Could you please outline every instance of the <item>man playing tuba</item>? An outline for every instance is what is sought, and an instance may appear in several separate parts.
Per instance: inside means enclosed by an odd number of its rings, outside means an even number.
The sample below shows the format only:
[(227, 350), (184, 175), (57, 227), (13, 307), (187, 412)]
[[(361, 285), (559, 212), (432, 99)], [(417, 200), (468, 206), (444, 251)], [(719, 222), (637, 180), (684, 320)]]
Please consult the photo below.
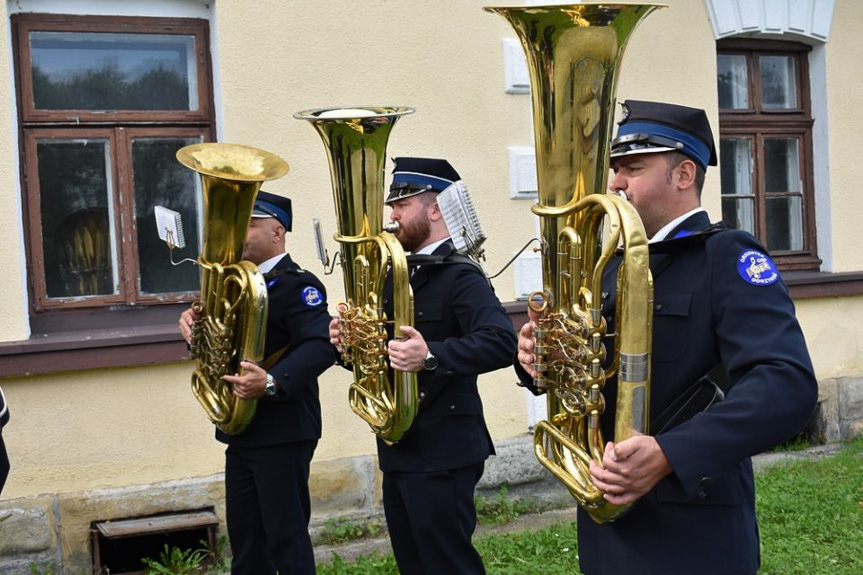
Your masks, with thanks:
[[(461, 178), (447, 160), (396, 157), (392, 184), (386, 202), (392, 208), (391, 219), (399, 224), (397, 239), (410, 255), (407, 260), (413, 271), (410, 282), (414, 295), (415, 327), (402, 327), (401, 334), (389, 334), (388, 350), (391, 369), (418, 373), (420, 406), (412, 425), (396, 444), (377, 439), (379, 462), (383, 475), (383, 503), (392, 546), (400, 573), (418, 574), (484, 574), (482, 560), (470, 541), (475, 528), (474, 487), (483, 474), (484, 462), (495, 450), (485, 424), (477, 383), (478, 375), (511, 365), (517, 339), (511, 323), (483, 272), (466, 257), (458, 256), (437, 200), (438, 194)], [(341, 348), (340, 320), (336, 317), (330, 324), (331, 343)], [(392, 277), (388, 276), (383, 303), (392, 318)]]
[[(751, 234), (711, 223), (699, 203), (706, 169), (717, 162), (711, 128), (704, 110), (662, 103), (627, 101), (611, 151), (611, 190), (625, 196), (638, 212), (649, 240), (650, 264), (654, 284), (651, 413), (650, 434), (607, 444), (601, 466), (590, 463), (591, 479), (612, 505), (636, 504), (617, 521), (599, 524), (578, 508), (579, 563), (583, 574), (627, 573), (755, 574), (759, 567), (759, 542), (756, 522), (753, 474), (750, 457), (789, 439), (808, 423), (817, 399), (817, 385), (806, 346), (788, 291), (768, 253)], [(535, 354), (534, 322), (529, 322), (519, 331), (518, 370), (522, 384), (537, 394), (543, 392), (533, 385)], [(613, 334), (618, 259), (605, 268), (602, 313), (608, 323), (607, 333)], [(614, 405), (609, 401), (602, 422), (606, 437), (613, 437)], [(614, 398), (617, 378), (608, 378), (604, 394)], [(694, 414), (679, 406), (700, 404), (702, 410)], [(753, 261), (758, 263), (758, 273), (752, 274)]]
[[(256, 198), (243, 249), (243, 258), (255, 264), (264, 275), (268, 297), (265, 358), (279, 357), (267, 370), (251, 362), (241, 362), (242, 374), (224, 376), (238, 397), (258, 400), (254, 419), (241, 433), (230, 435), (217, 428), (216, 439), (227, 444), (225, 470), (227, 524), (232, 554), (231, 574), (293, 574), (312, 575), (316, 572), (313, 551), (308, 529), (310, 517), (309, 475), (310, 463), (321, 432), (321, 410), (318, 395), (317, 377), (335, 362), (335, 356), (327, 335), (328, 316), (325, 289), (314, 275), (300, 268), (285, 251), (285, 235), (292, 227), (291, 199), (261, 191)], [(179, 323), (181, 334), (191, 343), (196, 313), (190, 308), (182, 314)]]

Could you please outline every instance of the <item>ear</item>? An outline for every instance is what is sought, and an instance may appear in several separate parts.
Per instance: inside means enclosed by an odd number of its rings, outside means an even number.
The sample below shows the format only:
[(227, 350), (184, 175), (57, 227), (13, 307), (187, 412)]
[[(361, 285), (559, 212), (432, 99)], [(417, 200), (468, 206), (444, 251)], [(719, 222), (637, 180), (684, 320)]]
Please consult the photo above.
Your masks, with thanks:
[(694, 161), (688, 159), (681, 162), (675, 169), (677, 176), (677, 186), (682, 189), (687, 189), (695, 185), (696, 173), (696, 166)]
[(286, 230), (284, 226), (280, 223), (276, 223), (272, 228), (273, 236), (273, 243), (279, 243), (285, 241)]
[(442, 212), (438, 202), (436, 200), (430, 204), (427, 211), (429, 219), (432, 221), (437, 221), (443, 218)]

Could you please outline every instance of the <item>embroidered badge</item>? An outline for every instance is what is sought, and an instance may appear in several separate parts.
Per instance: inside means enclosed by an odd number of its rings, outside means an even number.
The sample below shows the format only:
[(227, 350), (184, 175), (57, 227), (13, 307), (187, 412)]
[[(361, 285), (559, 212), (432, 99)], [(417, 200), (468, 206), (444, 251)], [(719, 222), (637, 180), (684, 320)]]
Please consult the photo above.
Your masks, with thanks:
[(308, 306), (315, 306), (319, 305), (323, 302), (323, 298), (320, 292), (314, 286), (308, 286), (303, 289), (302, 295), (303, 303)]
[(746, 282), (756, 286), (767, 286), (776, 282), (779, 278), (779, 273), (775, 265), (767, 254), (757, 250), (745, 250), (739, 256), (737, 262), (737, 270), (739, 274)]

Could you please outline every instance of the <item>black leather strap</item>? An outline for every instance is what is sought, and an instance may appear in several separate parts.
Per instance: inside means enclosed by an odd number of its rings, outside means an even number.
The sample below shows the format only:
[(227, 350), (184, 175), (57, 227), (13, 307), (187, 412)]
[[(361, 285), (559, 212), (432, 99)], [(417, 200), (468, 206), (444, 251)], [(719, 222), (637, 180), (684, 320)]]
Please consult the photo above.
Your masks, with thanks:
[(650, 433), (655, 436), (667, 431), (688, 420), (698, 413), (707, 409), (712, 405), (723, 400), (730, 383), (724, 366), (720, 363), (709, 372), (703, 376), (678, 397), (650, 423)]

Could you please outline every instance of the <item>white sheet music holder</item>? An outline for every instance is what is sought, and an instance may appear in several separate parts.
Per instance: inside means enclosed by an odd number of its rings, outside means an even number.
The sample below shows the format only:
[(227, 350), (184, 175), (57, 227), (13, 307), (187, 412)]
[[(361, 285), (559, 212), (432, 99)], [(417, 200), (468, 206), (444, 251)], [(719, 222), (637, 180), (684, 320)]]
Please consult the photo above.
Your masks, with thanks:
[(461, 253), (466, 254), (476, 260), (484, 259), (484, 251), (481, 246), (486, 239), (486, 235), (482, 229), (479, 218), (464, 181), (460, 180), (452, 184), (439, 194), (437, 200), (446, 224), (456, 249)]
[(156, 221), (157, 228), (160, 239), (166, 242), (171, 253), (171, 262), (174, 266), (186, 262), (198, 263), (194, 259), (186, 258), (178, 262), (173, 262), (173, 250), (177, 248), (181, 249), (185, 247), (185, 239), (183, 231), (181, 215), (177, 212), (158, 205), (154, 207), (154, 214)]

